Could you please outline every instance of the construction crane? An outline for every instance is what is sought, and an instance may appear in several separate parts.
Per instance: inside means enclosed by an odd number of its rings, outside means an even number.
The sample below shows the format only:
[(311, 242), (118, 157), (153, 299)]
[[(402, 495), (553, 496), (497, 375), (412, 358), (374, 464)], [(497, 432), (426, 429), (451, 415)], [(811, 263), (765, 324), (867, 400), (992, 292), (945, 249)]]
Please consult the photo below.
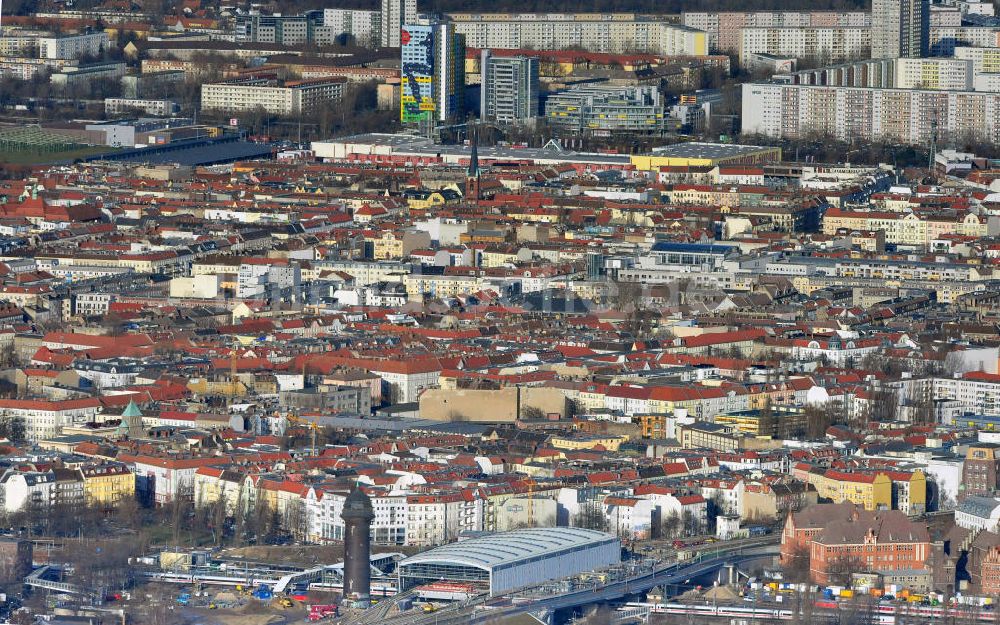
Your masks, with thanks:
[(309, 428), (311, 436), (311, 455), (315, 457), (317, 453), (317, 431), (320, 427), (313, 421), (303, 419), (295, 415), (288, 413), (285, 418), (290, 422), (305, 426), (305, 427)]
[(237, 349), (233, 348), (230, 354), (230, 382), (228, 388), (230, 398), (235, 398), (237, 394), (238, 388), (237, 367), (239, 356)]
[(534, 495), (535, 483), (534, 479), (529, 479), (527, 486), (528, 487), (527, 494), (528, 500), (527, 504), (528, 520), (528, 527), (535, 527), (534, 518)]

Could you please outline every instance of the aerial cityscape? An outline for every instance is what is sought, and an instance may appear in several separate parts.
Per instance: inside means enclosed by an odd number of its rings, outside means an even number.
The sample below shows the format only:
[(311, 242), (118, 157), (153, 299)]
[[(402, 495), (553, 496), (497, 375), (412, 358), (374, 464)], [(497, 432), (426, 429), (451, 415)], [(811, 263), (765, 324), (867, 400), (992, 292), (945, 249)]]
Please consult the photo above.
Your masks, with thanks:
[(726, 625), (969, 625), (1000, 622), (1000, 16), (994, 2), (975, 0), (590, 0), (315, 0), (4, 0), (0, 6), (0, 625)]

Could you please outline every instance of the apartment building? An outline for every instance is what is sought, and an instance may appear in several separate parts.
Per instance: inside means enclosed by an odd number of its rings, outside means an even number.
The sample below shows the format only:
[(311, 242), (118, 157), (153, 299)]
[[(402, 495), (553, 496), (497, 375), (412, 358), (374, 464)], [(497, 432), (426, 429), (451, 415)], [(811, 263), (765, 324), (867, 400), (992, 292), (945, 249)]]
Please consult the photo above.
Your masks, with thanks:
[[(318, 542), (343, 541), (345, 529), (341, 514), (347, 493), (325, 490), (321, 485), (312, 490), (306, 498), (307, 536), (310, 541)], [(371, 494), (374, 518), (371, 524), (371, 539), (374, 544), (383, 545), (401, 545), (406, 543), (408, 515), (407, 495)]]
[(417, 18), (417, 0), (382, 0), (380, 8), (380, 42), (382, 47), (398, 47), (402, 45), (401, 36), (404, 26), (415, 22)]
[(717, 502), (721, 508), (720, 513), (728, 515), (742, 515), (744, 507), (743, 502), (746, 485), (745, 480), (738, 478), (731, 479), (708, 479), (701, 482), (701, 495), (708, 501)]
[(869, 57), (871, 47), (871, 30), (866, 27), (750, 27), (742, 29), (740, 38), (739, 55), (741, 65), (747, 65), (752, 55), (765, 54), (783, 57), (814, 59), (821, 64), (840, 63), (853, 59)]
[(523, 122), (539, 115), (539, 58), (523, 56), (509, 57), (496, 56), (488, 50), (483, 50), (481, 54), (480, 70), (481, 74), (481, 118), (507, 124)]
[(974, 63), (970, 60), (941, 58), (937, 59), (911, 58), (900, 58), (895, 60), (894, 87), (901, 89), (921, 89), (955, 91), (968, 91), (974, 89)]
[(83, 480), (79, 470), (59, 468), (46, 471), (20, 470), (10, 469), (0, 477), (0, 501), (5, 512), (15, 512), (23, 510), (40, 511), (53, 506), (80, 506), (85, 504)]
[(970, 136), (993, 142), (1000, 140), (1000, 94), (969, 91), (940, 91), (925, 89), (846, 87), (768, 83), (745, 83), (742, 88), (742, 133), (761, 134), (772, 137), (799, 138), (812, 134), (831, 135), (841, 139), (859, 141), (892, 140), (910, 144), (923, 144), (930, 138), (933, 128), (939, 135)]
[(964, 25), (960, 26), (934, 26), (929, 29), (929, 41), (928, 46), (930, 54), (936, 56), (952, 56), (958, 47), (971, 47), (994, 48), (1000, 47), (1000, 28), (992, 26)]
[(77, 64), (76, 60), (62, 59), (38, 59), (0, 56), (0, 76), (9, 76), (21, 80), (32, 80), (41, 72), (59, 71), (62, 67)]
[(380, 282), (402, 282), (403, 278), (410, 273), (410, 266), (395, 262), (381, 262), (342, 260), (320, 261), (315, 264), (325, 270), (344, 272), (352, 276), (357, 286), (366, 286)]
[(442, 367), (436, 359), (421, 359), (401, 362), (392, 360), (376, 361), (370, 362), (365, 368), (382, 379), (383, 383), (382, 394), (390, 403), (406, 403), (416, 401), (424, 390), (437, 387)]
[(992, 443), (980, 443), (969, 446), (963, 466), (962, 483), (962, 495), (993, 496), (1000, 488), (1000, 445)]
[(270, 43), (288, 46), (300, 45), (311, 41), (310, 34), (312, 23), (319, 21), (319, 15), (315, 12), (305, 15), (240, 15), (235, 18), (235, 41), (242, 42)]
[(956, 46), (953, 51), (953, 55), (956, 60), (964, 60), (972, 63), (972, 72), (974, 76), (985, 74), (996, 74), (1000, 73), (1000, 48), (988, 47)]
[(808, 466), (795, 466), (793, 470), (793, 475), (812, 485), (816, 490), (819, 498), (838, 503), (846, 501), (861, 506), (866, 510), (888, 510), (892, 508), (892, 480), (884, 473), (858, 473)]
[(102, 32), (61, 35), (42, 37), (37, 38), (38, 58), (43, 59), (71, 59), (83, 56), (100, 56), (103, 50), (108, 49), (109, 41), (107, 33)]
[(550, 94), (546, 100), (544, 115), (549, 124), (574, 130), (579, 133), (602, 134), (621, 132), (652, 134), (661, 133), (666, 129), (668, 121), (661, 95), (655, 86), (625, 86), (621, 87), (578, 87)]
[[(988, 224), (985, 218), (970, 212), (966, 213), (961, 212), (920, 215), (912, 212), (858, 211), (836, 208), (830, 208), (823, 217), (823, 233), (832, 235), (840, 231), (883, 231), (885, 235), (885, 243), (918, 247), (927, 249), (933, 241), (949, 235), (984, 237), (989, 234)], [(940, 265), (935, 273), (939, 274), (950, 268)]]
[(83, 488), (85, 500), (91, 505), (104, 506), (112, 506), (122, 501), (126, 501), (134, 498), (135, 488), (135, 477), (126, 465), (118, 463), (109, 463), (97, 465), (85, 466), (79, 470), (83, 480)]
[(803, 484), (799, 482), (790, 482), (786, 484), (772, 484), (762, 482), (745, 484), (742, 501), (741, 516), (745, 519), (756, 519), (762, 521), (774, 520), (783, 518), (787, 513), (796, 511), (817, 503), (818, 496), (814, 489), (807, 484)]
[[(979, 371), (970, 371), (961, 377), (945, 378), (934, 378), (932, 386), (933, 398), (958, 402), (965, 411), (973, 415), (992, 416), (1000, 415), (1000, 376)], [(981, 424), (982, 429), (993, 429), (992, 425)], [(958, 418), (958, 422), (965, 422)]]
[(124, 114), (133, 114), (140, 111), (143, 115), (161, 116), (169, 116), (179, 112), (179, 107), (176, 103), (169, 100), (155, 100), (124, 98), (105, 98), (105, 113), (109, 116), (116, 116)]
[[(317, 40), (333, 42), (348, 39), (359, 45), (370, 47), (376, 47), (381, 44), (382, 30), (381, 24), (382, 16), (381, 11), (331, 8), (323, 9), (322, 27), (315, 27)], [(323, 35), (318, 35), (321, 30)]]
[(252, 480), (239, 471), (217, 467), (202, 466), (196, 469), (193, 478), (193, 501), (197, 508), (212, 506), (218, 504), (222, 506), (228, 516), (234, 516), (248, 509), (254, 499)]
[(892, 508), (910, 516), (924, 513), (927, 509), (927, 483), (926, 476), (922, 470), (917, 469), (913, 471), (886, 471), (885, 474), (892, 480)]
[(410, 274), (402, 280), (408, 296), (415, 297), (422, 295), (427, 295), (440, 298), (453, 297), (473, 294), (489, 286), (488, 281), (478, 276), (454, 275)]
[(558, 50), (574, 48), (595, 52), (618, 53), (644, 53), (685, 56), (703, 56), (709, 53), (706, 33), (691, 27), (654, 20), (633, 14), (596, 14), (530, 13), (520, 14), (498, 13), (451, 13), (449, 17), (457, 32), (465, 36), (468, 46), (483, 49), (524, 49)]
[(654, 501), (642, 498), (609, 496), (604, 499), (602, 510), (608, 525), (608, 531), (617, 536), (633, 540), (645, 540), (651, 538), (658, 528), (655, 527), (660, 519), (659, 508)]
[(38, 57), (38, 38), (40, 33), (34, 32), (8, 31), (0, 40), (0, 56), (33, 57)]
[(407, 497), (407, 528), (405, 544), (411, 546), (431, 546), (443, 544), (457, 539), (459, 534), (464, 531), (481, 531), (483, 527), (483, 500), (472, 491), (434, 495), (411, 495)]
[(863, 60), (795, 72), (791, 73), (786, 81), (792, 84), (853, 87), (915, 89), (954, 91), (966, 91), (975, 89), (974, 77), (977, 73), (975, 63), (970, 59), (946, 58), (892, 58)]
[(61, 400), (7, 399), (0, 400), (0, 415), (24, 420), (27, 438), (31, 441), (37, 441), (59, 435), (65, 426), (91, 421), (101, 408), (100, 400), (96, 398)]
[(658, 53), (671, 56), (702, 56), (707, 55), (709, 51), (707, 37), (705, 33), (696, 29), (676, 24), (661, 24), (658, 30), (659, 46)]
[(863, 11), (844, 12), (834, 11), (761, 11), (757, 12), (686, 12), (682, 14), (682, 24), (703, 31), (707, 33), (709, 49), (714, 52), (735, 54), (740, 52), (742, 31), (747, 28), (777, 29), (784, 28), (866, 28), (871, 26), (871, 13)]
[(136, 495), (140, 502), (158, 506), (168, 504), (176, 500), (193, 501), (195, 497), (195, 475), (199, 469), (220, 463), (219, 458), (210, 456), (200, 457), (168, 457), (122, 454), (118, 459), (129, 466), (136, 478), (135, 485)]
[(459, 118), (464, 111), (465, 79), (464, 75), (465, 49), (464, 37), (449, 23), (432, 20), (414, 24), (406, 24), (402, 32), (401, 59), (402, 77), (400, 111), (400, 119), (405, 124), (413, 124), (423, 121), (443, 122)]
[(929, 46), (930, 6), (929, 0), (872, 0), (872, 58), (925, 57)]
[(236, 113), (254, 110), (260, 106), (272, 114), (288, 116), (316, 113), (320, 108), (340, 99), (347, 80), (341, 77), (333, 77), (308, 80), (281, 82), (273, 78), (252, 78), (216, 83), (204, 83), (201, 89), (201, 111), (223, 111), (229, 113)]

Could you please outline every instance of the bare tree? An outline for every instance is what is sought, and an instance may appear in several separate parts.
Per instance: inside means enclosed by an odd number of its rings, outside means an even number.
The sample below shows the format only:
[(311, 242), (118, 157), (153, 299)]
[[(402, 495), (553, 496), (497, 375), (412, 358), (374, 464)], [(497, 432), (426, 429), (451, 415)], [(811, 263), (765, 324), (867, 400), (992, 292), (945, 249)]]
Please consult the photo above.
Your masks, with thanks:
[(825, 434), (826, 430), (834, 423), (835, 417), (835, 411), (831, 401), (826, 404), (819, 406), (808, 406), (804, 409), (806, 421), (806, 434), (807, 438), (813, 440), (822, 438)]
[(779, 434), (777, 426), (778, 424), (774, 414), (770, 399), (768, 397), (760, 409), (758, 419), (758, 435), (763, 436), (778, 436)]
[(541, 409), (536, 406), (522, 406), (521, 411), (520, 418), (526, 420), (544, 420), (546, 415)]
[(608, 520), (604, 512), (603, 507), (598, 500), (589, 500), (581, 504), (580, 510), (575, 516), (573, 520), (573, 526), (588, 529), (603, 531), (607, 531), (608, 527)]
[(681, 520), (682, 530), (685, 536), (693, 536), (701, 534), (705, 529), (702, 521), (689, 510), (685, 510), (681, 516)]
[(681, 517), (676, 511), (672, 511), (664, 517), (661, 524), (663, 538), (677, 538), (681, 527)]
[(898, 390), (883, 383), (878, 385), (872, 392), (868, 402), (867, 416), (869, 421), (884, 422), (889, 422), (897, 420), (898, 414)]
[(807, 545), (799, 545), (789, 553), (789, 557), (783, 558), (782, 563), (783, 576), (791, 582), (805, 582), (809, 581), (810, 575), (810, 559), (809, 546)]
[(828, 567), (827, 574), (831, 584), (843, 586), (850, 586), (852, 573), (862, 571), (865, 569), (864, 563), (859, 557), (846, 555), (833, 558)]
[(705, 531), (713, 534), (716, 530), (717, 519), (720, 515), (724, 515), (730, 512), (726, 507), (724, 499), (722, 495), (719, 491), (715, 491), (706, 503), (706, 514), (708, 526)]

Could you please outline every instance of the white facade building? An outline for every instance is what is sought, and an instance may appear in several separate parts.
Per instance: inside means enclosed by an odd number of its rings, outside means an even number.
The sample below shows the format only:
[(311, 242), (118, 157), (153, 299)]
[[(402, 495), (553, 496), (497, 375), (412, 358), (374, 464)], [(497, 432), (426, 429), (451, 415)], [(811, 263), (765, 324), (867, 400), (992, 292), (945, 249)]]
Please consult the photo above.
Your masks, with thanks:
[(699, 56), (708, 54), (707, 33), (694, 28), (629, 14), (495, 13), (451, 13), (449, 17), (457, 32), (465, 36), (467, 46), (483, 49), (514, 49), (529, 48), (553, 50), (578, 48), (594, 52), (621, 53), (641, 52), (668, 55)]
[(381, 45), (385, 47), (401, 47), (400, 35), (404, 25), (414, 23), (417, 18), (417, 0), (382, 0), (380, 13)]
[(0, 399), (0, 415), (23, 419), (27, 437), (31, 442), (60, 435), (64, 426), (81, 424), (93, 419), (100, 412), (101, 402), (95, 398), (76, 399), (52, 401), (25, 399)]
[[(344, 537), (344, 524), (341, 514), (347, 494), (313, 489), (306, 498), (307, 532), (309, 540), (317, 542), (342, 541)], [(408, 515), (407, 497), (403, 494), (393, 495), (381, 495), (373, 494), (371, 498), (375, 516), (371, 525), (371, 539), (374, 544), (385, 545), (400, 545), (405, 544)]]
[(50, 36), (37, 38), (38, 52), (38, 58), (45, 59), (71, 59), (83, 56), (100, 56), (104, 50), (108, 48), (109, 40), (107, 33), (103, 32)]
[(455, 540), (462, 531), (479, 531), (483, 529), (483, 500), (468, 493), (455, 493), (444, 495), (410, 495), (407, 499), (405, 544), (412, 546), (431, 546), (444, 544)]
[(1000, 499), (969, 495), (958, 506), (955, 511), (955, 523), (960, 527), (973, 530), (983, 530), (996, 533), (1000, 518)]
[(870, 29), (865, 27), (783, 27), (779, 28), (744, 28), (741, 35), (740, 54), (740, 61), (744, 66), (753, 54), (767, 54), (782, 57), (790, 57), (814, 59), (822, 65), (833, 63), (839, 63), (868, 56), (871, 48)]
[(346, 79), (341, 77), (334, 77), (281, 83), (271, 79), (254, 79), (236, 80), (218, 83), (206, 83), (201, 86), (201, 111), (221, 111), (231, 113), (251, 111), (260, 107), (273, 114), (287, 116), (307, 114), (315, 112), (322, 106), (326, 106), (341, 98)]
[(382, 30), (381, 26), (382, 12), (377, 11), (332, 8), (328, 8), (323, 10), (323, 27), (331, 37), (331, 42), (345, 35), (349, 36), (359, 45), (369, 47), (375, 47), (381, 44)]
[(909, 144), (923, 144), (931, 137), (932, 120), (937, 120), (937, 132), (956, 136), (973, 135), (988, 141), (1000, 141), (1000, 94), (970, 91), (944, 91), (921, 89), (902, 89), (761, 83), (744, 83), (742, 97), (742, 132), (746, 134), (761, 134), (772, 137), (801, 138), (811, 134), (830, 135), (846, 140), (893, 140)]

